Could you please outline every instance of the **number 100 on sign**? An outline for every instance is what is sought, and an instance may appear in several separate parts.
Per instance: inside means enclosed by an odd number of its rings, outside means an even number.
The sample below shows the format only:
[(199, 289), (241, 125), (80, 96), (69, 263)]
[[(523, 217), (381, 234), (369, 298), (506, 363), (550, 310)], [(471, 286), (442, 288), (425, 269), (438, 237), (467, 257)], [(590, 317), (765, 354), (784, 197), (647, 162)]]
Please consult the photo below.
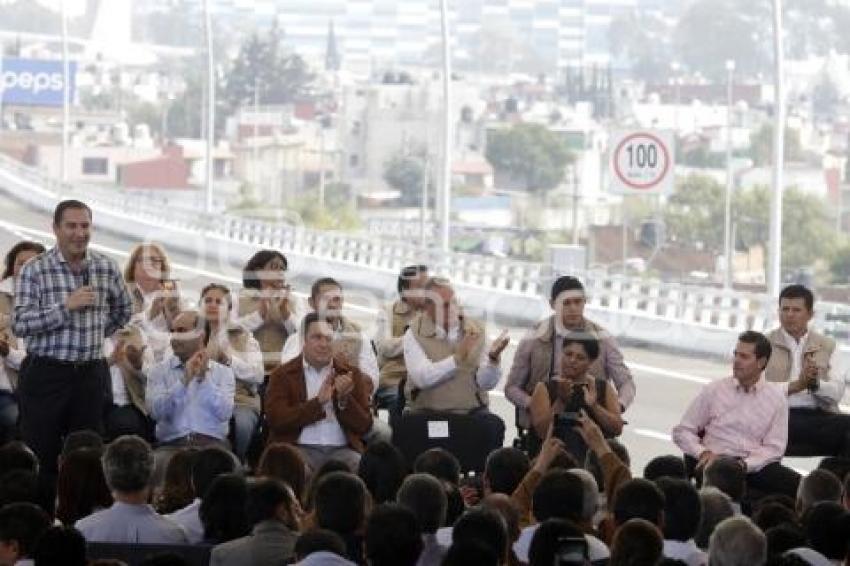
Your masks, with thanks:
[(672, 191), (674, 178), (674, 152), (671, 132), (658, 131), (633, 131), (615, 133), (611, 140), (610, 175), (612, 192), (623, 194), (649, 194), (668, 193)]

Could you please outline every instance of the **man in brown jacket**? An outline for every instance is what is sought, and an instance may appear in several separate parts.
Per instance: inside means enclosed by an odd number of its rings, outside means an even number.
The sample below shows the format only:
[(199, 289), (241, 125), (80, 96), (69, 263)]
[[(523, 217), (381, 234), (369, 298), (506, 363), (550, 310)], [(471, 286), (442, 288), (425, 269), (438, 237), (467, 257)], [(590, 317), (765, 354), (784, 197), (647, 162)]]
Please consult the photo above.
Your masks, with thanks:
[(353, 471), (357, 468), (364, 446), (362, 438), (372, 427), (372, 418), (369, 408), (369, 395), (371, 388), (367, 378), (358, 370), (333, 357), (332, 346), (333, 331), (329, 323), (317, 313), (313, 312), (306, 315), (302, 324), (303, 347), (302, 353), (272, 372), (266, 393), (265, 406), (270, 433), (269, 442), (287, 442), (299, 448), (314, 471), (330, 458), (344, 461)]

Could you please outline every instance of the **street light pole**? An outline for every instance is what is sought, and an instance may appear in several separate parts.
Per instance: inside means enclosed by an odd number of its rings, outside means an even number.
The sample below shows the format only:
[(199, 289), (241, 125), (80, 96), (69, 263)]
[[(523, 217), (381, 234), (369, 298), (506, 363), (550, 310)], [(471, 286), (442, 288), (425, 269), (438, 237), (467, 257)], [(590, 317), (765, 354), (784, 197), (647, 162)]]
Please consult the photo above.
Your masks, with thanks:
[(770, 212), (769, 245), (768, 292), (771, 297), (777, 298), (780, 292), (781, 276), (781, 263), (782, 243), (781, 239), (782, 217), (785, 118), (784, 52), (782, 13), (782, 0), (773, 0), (773, 7), (775, 74), (774, 127), (772, 190)]
[(447, 254), (450, 250), (451, 175), (452, 129), (451, 94), (451, 62), (448, 13), (447, 0), (440, 0), (442, 41), (443, 84), (444, 112), (443, 149), (441, 168), (442, 200), (441, 239), (441, 251)]
[(206, 123), (206, 168), (205, 185), (206, 191), (205, 212), (210, 215), (213, 210), (213, 180), (214, 170), (213, 155), (215, 128), (215, 77), (211, 14), (208, 0), (204, 0), (203, 6), (204, 12), (204, 23), (207, 54), (207, 93), (206, 100), (207, 104), (206, 113), (207, 118)]
[(727, 78), (727, 108), (726, 131), (726, 178), (724, 220), (724, 288), (728, 289), (732, 287), (733, 281), (732, 273), (733, 265), (732, 257), (733, 251), (733, 245), (731, 239), (731, 205), (733, 185), (732, 152), (732, 121), (733, 87), (735, 64), (735, 60), (726, 60)]

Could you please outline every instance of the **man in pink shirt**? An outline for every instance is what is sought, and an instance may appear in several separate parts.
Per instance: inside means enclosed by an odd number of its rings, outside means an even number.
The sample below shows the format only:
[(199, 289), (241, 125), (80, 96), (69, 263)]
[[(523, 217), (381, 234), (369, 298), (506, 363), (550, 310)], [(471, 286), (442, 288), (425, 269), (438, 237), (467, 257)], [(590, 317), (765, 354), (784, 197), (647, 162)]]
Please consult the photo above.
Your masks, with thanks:
[(699, 478), (706, 466), (717, 457), (724, 456), (736, 459), (747, 473), (747, 486), (762, 494), (779, 493), (795, 497), (800, 475), (780, 463), (786, 447), (788, 434), (788, 409), (786, 397), (780, 388), (764, 379), (763, 373), (771, 354), (771, 344), (763, 334), (753, 331), (746, 331), (739, 336), (734, 352), (733, 375), (728, 378), (717, 380), (706, 386), (691, 403), (679, 424), (672, 431), (673, 440), (686, 455), (686, 459)]

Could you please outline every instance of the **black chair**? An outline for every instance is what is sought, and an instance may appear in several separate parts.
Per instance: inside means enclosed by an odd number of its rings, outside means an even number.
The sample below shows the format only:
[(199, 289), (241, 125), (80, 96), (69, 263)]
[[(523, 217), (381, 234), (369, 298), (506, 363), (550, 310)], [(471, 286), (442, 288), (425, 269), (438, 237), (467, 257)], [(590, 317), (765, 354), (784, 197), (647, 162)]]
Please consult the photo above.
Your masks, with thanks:
[(87, 547), (88, 560), (105, 559), (112, 559), (119, 560), (130, 566), (137, 566), (149, 557), (164, 554), (174, 554), (183, 558), (189, 566), (208, 566), (213, 545), (180, 545), (158, 544), (121, 543), (88, 542)]

